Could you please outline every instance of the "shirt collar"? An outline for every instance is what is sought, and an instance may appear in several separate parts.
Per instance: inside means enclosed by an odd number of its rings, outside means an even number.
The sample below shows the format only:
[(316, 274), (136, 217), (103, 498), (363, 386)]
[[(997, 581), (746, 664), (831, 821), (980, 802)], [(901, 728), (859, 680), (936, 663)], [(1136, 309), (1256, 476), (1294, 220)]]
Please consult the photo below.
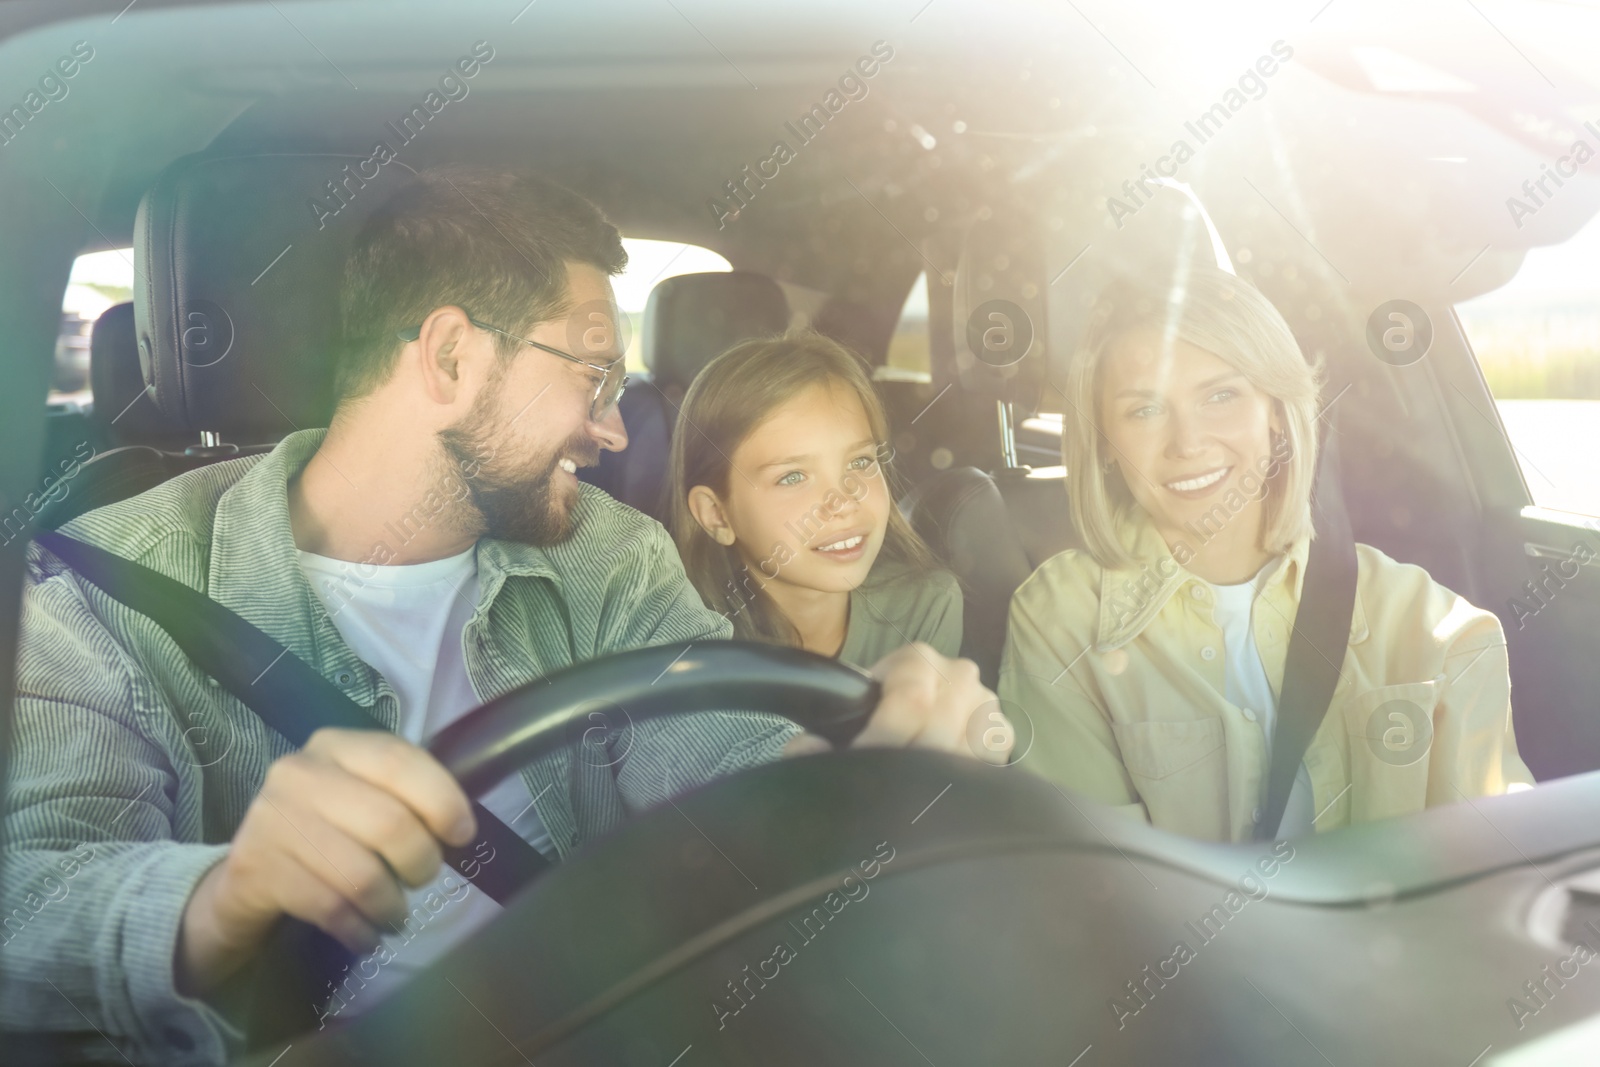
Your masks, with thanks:
[[(347, 651), (342, 646), (331, 655), (316, 638), (321, 606), (300, 568), (288, 510), (288, 482), (303, 469), (324, 440), (326, 429), (308, 429), (288, 435), (223, 494), (214, 513), (207, 591), (214, 600), (259, 626), (301, 658), (327, 673)], [(543, 576), (560, 584), (561, 575), (544, 550), (536, 546), (484, 538), (478, 542), (479, 612), (486, 612), (509, 576)]]
[(327, 431), (313, 428), (289, 435), (231, 486), (218, 501), (213, 521), (207, 588), (212, 599), (259, 626), (307, 662), (319, 663), (312, 644), (315, 598), (299, 567), (288, 511), (287, 482), (307, 464)]
[(485, 538), (478, 542), (478, 558), (481, 610), (487, 610), (508, 577), (518, 576), (545, 577), (560, 587), (562, 583), (561, 571), (554, 565), (545, 550), (533, 545)]
[[(1152, 522), (1138, 515), (1125, 516), (1118, 524), (1118, 535), (1133, 557), (1128, 567), (1102, 570), (1096, 651), (1109, 651), (1131, 642), (1156, 618), (1175, 592), (1187, 584), (1205, 582), (1182, 568)], [(1291, 611), (1298, 609), (1309, 552), (1310, 538), (1301, 538), (1271, 567), (1260, 583), (1262, 593), (1282, 586)], [(1369, 631), (1358, 595), (1355, 602), (1350, 631), (1351, 644), (1364, 639)]]

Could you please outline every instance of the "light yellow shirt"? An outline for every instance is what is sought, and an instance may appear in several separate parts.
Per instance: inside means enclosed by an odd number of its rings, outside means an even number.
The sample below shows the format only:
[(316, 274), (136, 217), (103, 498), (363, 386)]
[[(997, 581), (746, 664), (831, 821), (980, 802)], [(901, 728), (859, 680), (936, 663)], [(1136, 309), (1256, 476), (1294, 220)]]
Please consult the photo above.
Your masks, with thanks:
[[(1044, 563), (1014, 594), (998, 690), (1007, 714), (1027, 716), (1035, 736), (1022, 764), (1060, 785), (1179, 833), (1214, 840), (1250, 840), (1265, 797), (1271, 757), (1258, 715), (1224, 700), (1224, 635), (1213, 619), (1208, 584), (1179, 567), (1155, 528), (1145, 521), (1123, 529), (1137, 561), (1131, 568), (1107, 571), (1079, 549), (1063, 552)], [(1357, 544), (1358, 578), (1349, 644), (1332, 702), (1305, 755), (1318, 831), (1395, 816), (1467, 798), (1503, 793), (1511, 783), (1533, 783), (1517, 752), (1511, 717), (1506, 643), (1498, 619), (1435, 582), (1419, 567), (1398, 563), (1370, 546)], [(1302, 540), (1270, 570), (1252, 616), (1253, 634), (1275, 698), (1279, 696), (1310, 541)]]

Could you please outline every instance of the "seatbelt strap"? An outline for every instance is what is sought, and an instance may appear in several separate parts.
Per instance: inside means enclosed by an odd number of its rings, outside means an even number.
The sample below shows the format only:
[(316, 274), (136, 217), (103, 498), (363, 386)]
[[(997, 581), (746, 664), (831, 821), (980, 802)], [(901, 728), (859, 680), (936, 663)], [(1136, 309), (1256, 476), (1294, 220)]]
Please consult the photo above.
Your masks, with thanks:
[[(54, 531), (40, 531), (33, 537), (85, 579), (114, 599), (159, 625), (192, 661), (295, 747), (302, 747), (314, 731), (323, 727), (385, 730), (384, 725), (289, 650), (247, 620), (198, 591), (155, 570)], [(472, 804), (478, 830), (477, 840), (461, 847), (441, 847), (447, 863), (502, 906), (516, 890), (552, 865), (548, 859), (475, 799)], [(490, 863), (477, 851), (485, 842), (493, 851)]]
[(1356, 593), (1357, 561), (1349, 519), (1339, 495), (1336, 460), (1325, 446), (1320, 461), (1314, 505), (1316, 536), (1312, 539), (1287, 654), (1278, 708), (1266, 802), (1255, 832), (1258, 841), (1277, 837), (1292, 788), (1307, 749), (1327, 713), (1340, 676), (1348, 643)]

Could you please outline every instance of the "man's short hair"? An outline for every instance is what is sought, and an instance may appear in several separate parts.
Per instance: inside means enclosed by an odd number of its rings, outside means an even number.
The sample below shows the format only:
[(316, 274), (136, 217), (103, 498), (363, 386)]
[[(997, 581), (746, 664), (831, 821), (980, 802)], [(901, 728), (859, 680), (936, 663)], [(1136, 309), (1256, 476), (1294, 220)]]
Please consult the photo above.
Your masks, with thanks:
[[(593, 204), (576, 194), (536, 176), (480, 167), (452, 165), (423, 170), (367, 219), (345, 264), (340, 294), (340, 335), (334, 373), (335, 395), (340, 402), (366, 395), (390, 377), (401, 346), (396, 333), (419, 324), (437, 307), (457, 305), (477, 319), (523, 337), (537, 324), (568, 313), (566, 262), (588, 263), (609, 274), (621, 273), (628, 261), (618, 231)], [(497, 351), (508, 359), (523, 346), (497, 334)]]

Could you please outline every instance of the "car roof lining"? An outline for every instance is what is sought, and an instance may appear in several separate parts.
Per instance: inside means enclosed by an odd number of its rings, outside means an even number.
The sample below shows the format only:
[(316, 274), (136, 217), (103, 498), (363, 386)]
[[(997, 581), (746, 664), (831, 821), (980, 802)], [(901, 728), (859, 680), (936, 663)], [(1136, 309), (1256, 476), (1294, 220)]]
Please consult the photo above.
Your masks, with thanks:
[[(878, 305), (902, 298), (920, 268), (916, 243), (931, 230), (963, 224), (982, 203), (1003, 200), (1009, 187), (1037, 185), (1039, 173), (1063, 174), (1114, 193), (1117, 179), (1168, 137), (1170, 118), (1109, 80), (1104, 47), (1075, 32), (1068, 47), (1018, 44), (1015, 31), (1026, 24), (1032, 37), (1077, 17), (1021, 0), (985, 5), (979, 21), (970, 9), (904, 26), (841, 0), (820, 5), (769, 5), (756, 17), (722, 5), (691, 20), (668, 5), (644, 11), (612, 0), (580, 7), (534, 7), (511, 26), (501, 4), (461, 3), (446, 28), (419, 3), (387, 3), (379, 25), (365, 2), (172, 4), (146, 0), (112, 23), (101, 7), (67, 0), (48, 6), (56, 19), (93, 9), (95, 17), (41, 25), (43, 4), (0, 3), (0, 70), (43, 70), (74, 38), (96, 41), (98, 68), (74, 90), (94, 102), (49, 119), (72, 136), (56, 146), (48, 170), (97, 176), (83, 210), (112, 244), (130, 234), (133, 208), (161, 168), (177, 156), (205, 148), (258, 151), (360, 151), (477, 39), (489, 40), (497, 55), (457, 111), (406, 150), (412, 165), (462, 158), (534, 168), (592, 194), (629, 235), (687, 241), (715, 249), (737, 265)], [(742, 167), (762, 160), (774, 138), (877, 40), (894, 40), (898, 58), (807, 155), (760, 192), (743, 218), (719, 229), (707, 204)], [(1478, 157), (1502, 149), (1500, 132), (1437, 103), (1349, 93), (1329, 86), (1319, 100), (1448, 128), (1436, 138), (1471, 139)], [(1037, 90), (961, 62), (994, 47), (1009, 47)], [(1290, 161), (1307, 210), (1325, 210), (1326, 179)], [(1227, 198), (1254, 212), (1244, 189), (1206, 196), (1226, 233)], [(939, 133), (941, 168), (914, 142), (911, 125)], [(1387, 189), (1395, 216), (1415, 215), (1414, 190)], [(1594, 212), (1572, 199), (1570, 233)], [(1477, 269), (1488, 289), (1504, 280), (1485, 263)], [(1052, 88), (1069, 95), (1054, 108), (1038, 97)], [(951, 117), (967, 123), (965, 138), (946, 133)]]

